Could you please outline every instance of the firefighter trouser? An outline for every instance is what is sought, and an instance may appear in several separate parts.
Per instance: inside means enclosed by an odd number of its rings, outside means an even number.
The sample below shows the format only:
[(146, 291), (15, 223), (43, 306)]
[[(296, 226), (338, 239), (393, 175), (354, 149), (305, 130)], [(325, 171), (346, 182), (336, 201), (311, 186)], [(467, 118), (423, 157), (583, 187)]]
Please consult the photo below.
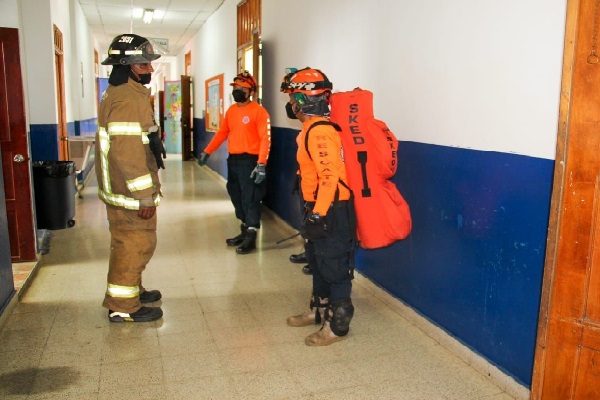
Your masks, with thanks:
[[(328, 233), (325, 238), (314, 241), (306, 241), (305, 246), (306, 256), (310, 267), (313, 271), (313, 295), (323, 298), (329, 298), (330, 303), (350, 299), (354, 266), (354, 254), (355, 232), (352, 218), (355, 218), (352, 203), (348, 201), (337, 201), (330, 207), (325, 218), (328, 229)], [(307, 203), (308, 207), (306, 214), (310, 213), (312, 204)]]
[(139, 294), (144, 290), (142, 286), (142, 273), (154, 253), (157, 244), (156, 231), (156, 214), (150, 220), (139, 219), (137, 210), (126, 210), (107, 207), (107, 213), (111, 238), (111, 244), (108, 275), (107, 280), (107, 291), (102, 305), (110, 310), (128, 313), (134, 313), (141, 308)]
[(249, 177), (257, 164), (258, 156), (245, 153), (243, 154), (230, 154), (227, 161), (228, 168), (228, 172), (226, 188), (234, 207), (236, 217), (248, 227), (260, 228), (261, 211), (262, 207), (261, 202), (266, 192), (266, 181), (257, 184)]

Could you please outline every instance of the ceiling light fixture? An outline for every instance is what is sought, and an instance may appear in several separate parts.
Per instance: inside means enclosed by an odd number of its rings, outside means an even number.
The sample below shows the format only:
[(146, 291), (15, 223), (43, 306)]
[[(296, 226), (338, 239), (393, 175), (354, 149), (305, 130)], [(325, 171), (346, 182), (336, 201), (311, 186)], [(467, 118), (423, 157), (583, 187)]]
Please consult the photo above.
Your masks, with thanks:
[(150, 24), (153, 18), (154, 14), (154, 9), (144, 9), (143, 16), (143, 22), (147, 24)]

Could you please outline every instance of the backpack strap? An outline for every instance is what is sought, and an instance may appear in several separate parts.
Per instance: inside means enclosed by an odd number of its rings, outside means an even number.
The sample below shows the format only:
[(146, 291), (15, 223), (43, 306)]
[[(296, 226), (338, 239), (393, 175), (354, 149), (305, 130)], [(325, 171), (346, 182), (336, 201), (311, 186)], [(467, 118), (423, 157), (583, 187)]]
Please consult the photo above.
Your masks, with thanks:
[(312, 157), (308, 147), (308, 139), (310, 131), (315, 127), (321, 125), (326, 125), (333, 126), (336, 131), (340, 132), (342, 131), (341, 127), (337, 124), (330, 121), (318, 121), (314, 123), (308, 128), (308, 129), (305, 136), (305, 149), (312, 161)]

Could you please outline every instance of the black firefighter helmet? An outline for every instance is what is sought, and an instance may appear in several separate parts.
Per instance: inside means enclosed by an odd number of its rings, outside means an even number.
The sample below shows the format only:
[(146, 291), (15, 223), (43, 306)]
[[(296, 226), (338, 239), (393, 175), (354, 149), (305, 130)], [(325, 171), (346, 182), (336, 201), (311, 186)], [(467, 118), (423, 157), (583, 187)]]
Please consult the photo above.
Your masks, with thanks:
[(152, 45), (146, 38), (133, 34), (121, 34), (114, 38), (109, 47), (108, 56), (101, 64), (104, 65), (119, 65), (142, 64), (148, 63), (157, 59), (162, 56), (155, 53)]

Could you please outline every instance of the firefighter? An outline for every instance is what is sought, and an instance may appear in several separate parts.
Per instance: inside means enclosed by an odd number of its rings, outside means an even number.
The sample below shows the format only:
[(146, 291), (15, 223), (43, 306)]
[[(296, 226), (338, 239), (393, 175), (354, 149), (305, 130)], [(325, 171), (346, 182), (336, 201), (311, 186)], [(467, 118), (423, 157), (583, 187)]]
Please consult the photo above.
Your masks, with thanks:
[(300, 171), (300, 186), (305, 205), (301, 233), (306, 240), (305, 254), (313, 274), (312, 294), (309, 305), (309, 310), (301, 314), (288, 317), (287, 324), (294, 327), (322, 324), (321, 329), (306, 337), (305, 344), (309, 346), (325, 346), (346, 338), (354, 311), (351, 299), (351, 294), (354, 265), (354, 251), (356, 244), (356, 219), (354, 211), (352, 193), (346, 184), (346, 172), (342, 154), (341, 140), (334, 124), (329, 122), (329, 99), (333, 85), (320, 70), (308, 68), (291, 72), (284, 77), (281, 90), (289, 95), (289, 101), (286, 105), (286, 112), (289, 118), (302, 121), (302, 128), (296, 139), (298, 145), (297, 158)]
[(166, 157), (160, 138), (160, 130), (155, 121), (150, 100), (150, 89), (143, 86), (150, 83), (153, 68), (151, 62), (159, 58), (147, 39), (134, 34), (123, 34), (114, 38), (108, 50), (108, 56), (101, 64), (113, 66), (109, 79), (109, 85), (102, 98), (100, 106), (95, 144), (96, 148), (95, 167), (97, 176), (99, 197), (106, 205), (111, 241), (107, 287), (103, 305), (109, 310), (108, 315), (110, 322), (147, 322), (159, 319), (164, 315), (160, 308), (141, 305), (158, 301), (162, 296), (159, 290), (146, 290), (142, 285), (142, 273), (155, 251), (157, 240), (156, 229), (157, 223), (156, 208), (159, 204), (161, 195), (158, 168), (164, 166), (161, 156)]
[(266, 192), (266, 165), (270, 150), (270, 138), (271, 132), (270, 117), (266, 109), (251, 99), (257, 92), (256, 81), (248, 71), (244, 71), (236, 76), (231, 84), (233, 88), (232, 95), (235, 103), (228, 108), (219, 130), (197, 159), (200, 166), (205, 165), (210, 155), (226, 140), (229, 154), (227, 161), (228, 170), (226, 188), (234, 207), (236, 217), (241, 221), (240, 232), (237, 236), (226, 239), (226, 245), (231, 246), (238, 246), (236, 250), (237, 254), (248, 254), (256, 249), (256, 242), (257, 232), (260, 227), (262, 200)]

